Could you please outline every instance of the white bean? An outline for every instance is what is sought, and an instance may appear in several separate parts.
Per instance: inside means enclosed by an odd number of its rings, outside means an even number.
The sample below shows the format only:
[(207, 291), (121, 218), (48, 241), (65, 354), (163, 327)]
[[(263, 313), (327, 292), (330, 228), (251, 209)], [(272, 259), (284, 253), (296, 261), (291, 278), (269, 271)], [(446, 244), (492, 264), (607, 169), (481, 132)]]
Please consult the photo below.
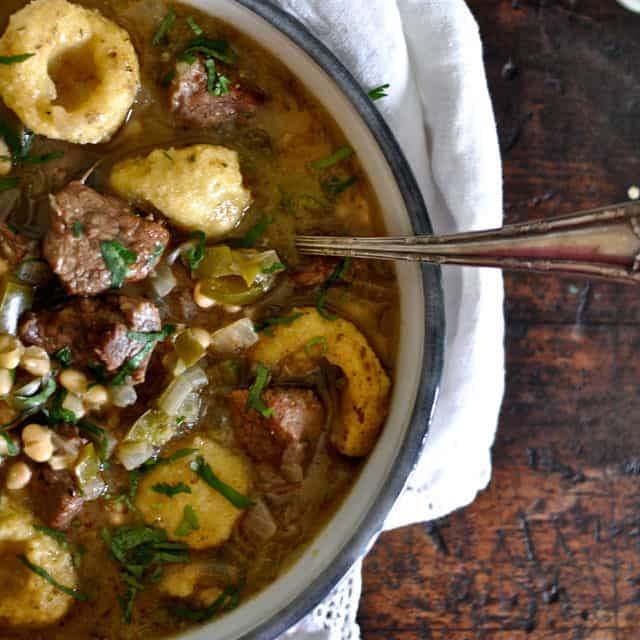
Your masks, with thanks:
[(2, 334), (0, 337), (0, 368), (9, 369), (13, 369), (17, 367), (20, 361), (24, 348), (20, 341), (16, 337), (6, 334)]
[(202, 283), (198, 282), (194, 289), (193, 297), (195, 302), (199, 307), (204, 308), (210, 308), (216, 304), (215, 300), (212, 299), (204, 295), (201, 290), (201, 284)]
[(25, 454), (33, 460), (37, 462), (47, 462), (53, 454), (54, 450), (51, 431), (47, 428), (37, 424), (33, 423), (28, 425), (23, 429), (22, 436)]
[(30, 346), (25, 349), (20, 362), (21, 367), (36, 377), (43, 377), (49, 374), (51, 368), (49, 355), (43, 348), (35, 346)]
[(29, 482), (32, 476), (31, 468), (22, 460), (11, 465), (8, 470), (6, 478), (6, 488), (9, 490), (18, 490), (24, 488)]
[(76, 369), (69, 368), (62, 371), (59, 377), (60, 384), (70, 392), (78, 394), (84, 394), (87, 390), (88, 380), (84, 373)]
[(11, 371), (7, 369), (0, 369), (0, 396), (4, 396), (10, 393), (11, 389), (13, 385), (13, 375)]

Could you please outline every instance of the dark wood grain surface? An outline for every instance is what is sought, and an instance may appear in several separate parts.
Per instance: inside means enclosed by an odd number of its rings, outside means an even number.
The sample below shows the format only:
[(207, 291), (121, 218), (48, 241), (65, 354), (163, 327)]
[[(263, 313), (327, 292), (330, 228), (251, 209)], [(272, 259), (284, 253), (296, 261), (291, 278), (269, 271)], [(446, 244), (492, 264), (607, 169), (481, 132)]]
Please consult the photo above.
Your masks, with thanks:
[[(636, 640), (640, 634), (640, 291), (620, 285), (535, 275), (506, 275), (507, 385), (493, 457), (495, 470), (490, 486), (471, 506), (439, 522), (414, 526), (383, 534), (365, 562), (364, 591), (359, 620), (365, 640), (506, 640), (541, 639)], [(506, 222), (546, 217), (625, 200), (629, 185), (640, 184), (640, 16), (624, 11), (612, 0), (470, 0), (470, 5), (480, 25), (504, 162)]]

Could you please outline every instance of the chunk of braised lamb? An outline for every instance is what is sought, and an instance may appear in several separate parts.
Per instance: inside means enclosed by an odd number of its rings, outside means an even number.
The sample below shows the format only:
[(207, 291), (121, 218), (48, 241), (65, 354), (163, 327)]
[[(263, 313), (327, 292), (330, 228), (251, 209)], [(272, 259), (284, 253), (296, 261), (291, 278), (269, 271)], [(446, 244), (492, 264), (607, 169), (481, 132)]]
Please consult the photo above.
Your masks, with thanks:
[(290, 274), (291, 279), (299, 286), (308, 287), (313, 287), (322, 284), (330, 277), (339, 261), (339, 258), (327, 257), (313, 257), (300, 264), (297, 269)]
[(210, 127), (234, 120), (240, 116), (254, 113), (265, 98), (264, 94), (258, 89), (240, 81), (229, 66), (216, 61), (215, 66), (217, 72), (231, 80), (226, 94), (216, 95), (208, 91), (208, 76), (203, 59), (199, 58), (191, 64), (184, 62), (177, 62), (176, 73), (170, 88), (170, 108), (180, 119), (196, 127)]
[(265, 417), (255, 410), (247, 407), (248, 390), (235, 390), (230, 395), (230, 408), (237, 439), (251, 457), (257, 460), (279, 465), (283, 463), (283, 455), (295, 444), (301, 444), (315, 439), (321, 432), (325, 417), (324, 407), (312, 390), (284, 387), (266, 390), (262, 395), (262, 400), (273, 413), (270, 417)]
[[(90, 298), (75, 298), (60, 309), (26, 313), (18, 330), (24, 343), (41, 347), (51, 355), (66, 347), (70, 349), (74, 367), (90, 368), (94, 365), (102, 365), (108, 373), (118, 370), (132, 357), (145, 347), (145, 343), (131, 338), (130, 332), (154, 332), (162, 329), (158, 308), (150, 300), (123, 295), (111, 295), (104, 299)], [(151, 356), (151, 352), (131, 375), (131, 381), (136, 384), (144, 381), (148, 362)]]
[(110, 289), (114, 283), (114, 276), (103, 255), (104, 243), (112, 242), (116, 251), (129, 252), (135, 257), (129, 261), (123, 282), (138, 281), (148, 277), (169, 241), (169, 233), (163, 226), (152, 220), (134, 214), (127, 202), (118, 198), (101, 194), (75, 180), (51, 198), (51, 225), (43, 243), (43, 254), (69, 294), (86, 295), (95, 295)]
[(37, 255), (37, 242), (15, 231), (11, 230), (6, 222), (0, 222), (0, 257), (5, 260), (9, 267), (16, 267), (24, 258)]
[(31, 494), (36, 515), (52, 528), (62, 530), (68, 529), (72, 521), (83, 509), (85, 500), (80, 494), (70, 471), (66, 470), (54, 471), (45, 465), (38, 465), (28, 486)]

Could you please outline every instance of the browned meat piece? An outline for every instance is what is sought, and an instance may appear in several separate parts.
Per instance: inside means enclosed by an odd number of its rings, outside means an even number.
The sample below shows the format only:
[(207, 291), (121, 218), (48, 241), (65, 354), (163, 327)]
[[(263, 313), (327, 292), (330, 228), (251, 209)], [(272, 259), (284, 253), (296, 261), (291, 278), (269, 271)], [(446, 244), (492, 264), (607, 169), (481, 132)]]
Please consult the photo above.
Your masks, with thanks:
[(230, 396), (230, 407), (238, 439), (241, 444), (254, 459), (280, 465), (283, 454), (291, 444), (312, 440), (320, 434), (324, 421), (324, 407), (311, 390), (281, 387), (270, 389), (264, 392), (262, 396), (263, 401), (273, 412), (272, 417), (266, 418), (253, 409), (247, 409), (248, 390), (234, 390)]
[(29, 485), (36, 515), (44, 521), (50, 527), (61, 530), (68, 529), (72, 521), (82, 510), (85, 500), (78, 492), (72, 475), (68, 470), (54, 471), (45, 465), (39, 465)]
[(315, 257), (310, 259), (304, 264), (300, 265), (298, 269), (290, 274), (290, 276), (296, 284), (306, 287), (311, 287), (319, 285), (326, 281), (332, 274), (339, 260), (338, 258), (328, 257)]
[[(67, 346), (71, 348), (74, 366), (85, 367), (92, 364), (104, 365), (108, 372), (116, 371), (130, 358), (141, 350), (145, 343), (130, 339), (129, 331), (144, 332), (160, 331), (161, 323), (157, 307), (148, 300), (120, 295), (113, 295), (103, 299), (77, 298), (61, 309), (52, 311), (28, 312), (22, 320), (19, 331), (23, 341), (27, 344), (40, 346), (51, 354)], [(150, 353), (143, 363), (132, 373), (131, 380), (136, 384), (144, 381)]]
[(5, 222), (0, 222), (0, 256), (7, 261), (8, 266), (13, 267), (17, 266), (24, 257), (37, 255), (37, 242), (11, 230)]
[(230, 68), (216, 61), (216, 70), (223, 75), (231, 79), (228, 93), (219, 97), (208, 92), (208, 78), (206, 69), (202, 60), (198, 59), (192, 64), (178, 62), (176, 69), (177, 73), (171, 85), (170, 102), (170, 109), (183, 120), (196, 127), (208, 127), (213, 126), (236, 119), (240, 115), (254, 113), (259, 105), (264, 101), (264, 95), (257, 89), (235, 80), (232, 76)]
[(114, 241), (118, 247), (135, 254), (135, 260), (127, 266), (128, 270), (124, 282), (138, 281), (147, 277), (159, 259), (169, 240), (169, 233), (162, 225), (134, 214), (126, 202), (115, 197), (103, 195), (77, 181), (71, 183), (52, 198), (51, 226), (43, 242), (43, 254), (70, 294), (95, 295), (110, 289), (113, 283), (113, 275), (103, 256), (103, 243)]

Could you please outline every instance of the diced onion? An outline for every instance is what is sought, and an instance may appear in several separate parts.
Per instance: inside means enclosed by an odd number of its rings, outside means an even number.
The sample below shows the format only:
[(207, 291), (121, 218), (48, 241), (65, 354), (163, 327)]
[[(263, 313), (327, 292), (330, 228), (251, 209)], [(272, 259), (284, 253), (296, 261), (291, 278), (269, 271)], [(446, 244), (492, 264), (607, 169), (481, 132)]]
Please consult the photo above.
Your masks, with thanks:
[(137, 394), (134, 387), (130, 385), (119, 385), (111, 388), (110, 392), (112, 404), (117, 407), (122, 408), (132, 406), (137, 400)]
[(32, 380), (21, 387), (13, 391), (14, 395), (27, 397), (32, 396), (37, 393), (41, 386), (42, 379), (39, 378)]
[(227, 354), (243, 350), (255, 344), (259, 339), (254, 327), (253, 322), (248, 318), (243, 318), (217, 331), (212, 335), (210, 348), (215, 352), (222, 354)]
[(181, 375), (173, 380), (160, 397), (158, 401), (158, 407), (167, 414), (171, 416), (178, 416), (182, 415), (182, 406), (187, 398), (194, 390), (204, 386), (209, 382), (206, 374), (199, 366), (195, 366), (188, 369)]
[(119, 444), (117, 451), (117, 457), (123, 466), (130, 471), (140, 466), (150, 459), (155, 455), (156, 449), (150, 443), (142, 441), (136, 441), (134, 442), (124, 442)]
[(86, 413), (84, 405), (81, 399), (78, 395), (68, 392), (65, 397), (62, 404), (62, 408), (67, 410), (73, 413), (77, 419), (84, 417), (85, 413)]
[(88, 500), (94, 500), (104, 493), (106, 489), (106, 485), (101, 476), (100, 469), (100, 461), (93, 443), (89, 443), (82, 448), (76, 464), (74, 470), (76, 476), (84, 498)]
[(150, 281), (152, 287), (155, 293), (158, 297), (162, 298), (169, 294), (177, 285), (177, 281), (170, 266), (167, 262), (163, 261), (156, 266), (154, 275), (151, 276)]

